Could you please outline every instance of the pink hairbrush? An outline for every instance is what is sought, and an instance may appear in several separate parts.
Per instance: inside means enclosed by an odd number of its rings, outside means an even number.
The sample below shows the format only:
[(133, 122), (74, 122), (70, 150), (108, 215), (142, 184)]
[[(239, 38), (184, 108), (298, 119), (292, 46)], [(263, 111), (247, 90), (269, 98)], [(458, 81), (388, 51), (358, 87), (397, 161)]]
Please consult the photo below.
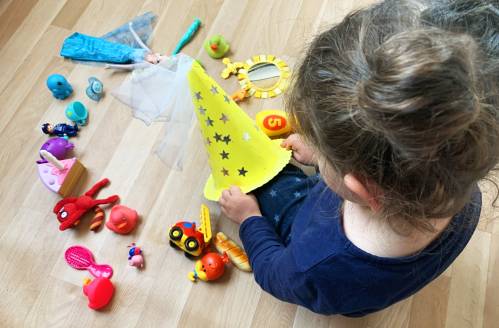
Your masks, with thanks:
[(111, 278), (113, 274), (113, 270), (111, 266), (104, 264), (96, 264), (93, 256), (92, 252), (86, 248), (82, 246), (71, 246), (66, 250), (65, 255), (65, 259), (68, 264), (73, 268), (79, 270), (88, 270), (94, 277), (99, 278), (101, 277), (106, 278)]

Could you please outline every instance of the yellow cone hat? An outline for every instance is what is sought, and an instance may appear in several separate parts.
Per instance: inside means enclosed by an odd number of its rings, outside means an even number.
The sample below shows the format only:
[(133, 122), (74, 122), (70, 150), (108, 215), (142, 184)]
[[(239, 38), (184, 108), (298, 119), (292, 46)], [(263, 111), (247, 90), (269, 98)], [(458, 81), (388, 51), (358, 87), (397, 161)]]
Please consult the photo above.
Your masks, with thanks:
[(261, 186), (273, 178), (284, 168), (291, 158), (291, 152), (282, 148), (279, 140), (272, 140), (259, 129), (254, 122), (224, 91), (204, 70), (198, 63), (194, 62), (192, 68), (188, 74), (189, 85), (193, 96), (193, 102), (206, 149), (209, 157), (209, 163), (212, 172), (204, 187), (204, 194), (207, 199), (216, 201), (220, 198), (222, 191), (234, 185), (240, 187), (243, 192), (247, 193)]

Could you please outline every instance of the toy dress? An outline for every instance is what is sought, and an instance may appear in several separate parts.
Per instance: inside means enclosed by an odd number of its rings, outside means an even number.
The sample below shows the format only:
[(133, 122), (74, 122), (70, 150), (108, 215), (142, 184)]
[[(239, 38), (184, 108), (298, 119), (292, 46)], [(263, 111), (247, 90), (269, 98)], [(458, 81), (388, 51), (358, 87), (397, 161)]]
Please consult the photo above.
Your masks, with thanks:
[(167, 164), (179, 170), (182, 166), (182, 162), (186, 141), (191, 130), (195, 125), (194, 107), (188, 82), (187, 75), (192, 66), (193, 59), (183, 53), (170, 57), (166, 57), (158, 64), (143, 63), (142, 67), (136, 67), (128, 77), (117, 89), (112, 91), (113, 96), (131, 108), (133, 116), (143, 121), (148, 125), (155, 121), (165, 121), (165, 135), (157, 151), (160, 158)]
[(149, 41), (153, 28), (156, 17), (153, 13), (149, 12), (142, 15), (112, 31), (100, 37), (96, 37), (83, 34), (77, 32), (66, 38), (61, 49), (60, 55), (67, 58), (88, 63), (126, 64), (143, 62), (146, 55), (150, 50), (146, 45)]

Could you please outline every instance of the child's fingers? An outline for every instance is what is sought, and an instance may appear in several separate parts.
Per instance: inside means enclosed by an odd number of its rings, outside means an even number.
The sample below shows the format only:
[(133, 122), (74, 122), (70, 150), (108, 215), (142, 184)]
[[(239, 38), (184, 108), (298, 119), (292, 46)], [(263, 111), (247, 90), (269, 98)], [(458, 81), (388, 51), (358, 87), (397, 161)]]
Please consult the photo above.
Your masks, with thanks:
[(222, 193), (222, 194), (218, 201), (220, 205), (226, 205), (230, 198), (230, 194), (228, 190), (224, 190)]
[(231, 186), (229, 190), (229, 191), (232, 196), (237, 196), (242, 194), (242, 192), (240, 188), (236, 186)]
[(286, 149), (288, 150), (292, 150), (293, 145), (291, 141), (288, 139), (290, 138), (286, 139), (281, 143), (281, 147)]
[(228, 190), (223, 190), (221, 196), (221, 198), (227, 199), (230, 198), (231, 194), (230, 190), (226, 189)]

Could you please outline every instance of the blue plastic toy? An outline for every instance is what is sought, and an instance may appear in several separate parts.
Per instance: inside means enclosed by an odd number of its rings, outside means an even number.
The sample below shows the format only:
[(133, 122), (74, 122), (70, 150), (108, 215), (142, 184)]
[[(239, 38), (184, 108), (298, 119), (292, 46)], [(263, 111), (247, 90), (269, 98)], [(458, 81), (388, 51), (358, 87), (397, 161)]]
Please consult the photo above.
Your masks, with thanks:
[(88, 110), (86, 108), (82, 103), (78, 101), (75, 101), (70, 103), (67, 107), (65, 111), (66, 117), (70, 120), (81, 126), (86, 125), (87, 123), (88, 114)]
[(63, 100), (70, 96), (73, 91), (72, 87), (66, 79), (65, 77), (59, 74), (53, 74), (48, 77), (46, 82), (47, 86), (52, 93), (52, 94), (55, 98)]
[(103, 95), (103, 84), (101, 81), (94, 77), (90, 77), (88, 80), (89, 84), (86, 90), (86, 93), (89, 98), (93, 100), (98, 102), (102, 97)]
[(191, 40), (196, 32), (199, 28), (201, 24), (201, 23), (200, 19), (196, 18), (192, 24), (190, 26), (179, 42), (176, 46), (174, 51), (173, 51), (172, 55), (174, 55), (178, 54), (183, 47)]

